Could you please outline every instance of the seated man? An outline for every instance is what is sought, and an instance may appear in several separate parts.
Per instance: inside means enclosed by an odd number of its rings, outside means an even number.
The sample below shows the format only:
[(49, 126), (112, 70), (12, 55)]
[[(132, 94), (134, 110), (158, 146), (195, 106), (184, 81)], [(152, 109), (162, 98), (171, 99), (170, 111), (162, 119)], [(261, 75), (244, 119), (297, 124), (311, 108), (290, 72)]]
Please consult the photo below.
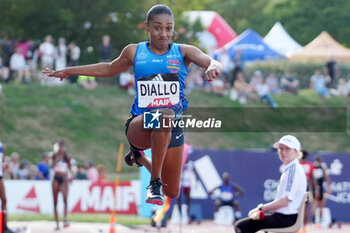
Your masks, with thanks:
[(279, 81), (273, 72), (271, 72), (268, 76), (267, 78), (266, 76), (266, 84), (268, 85), (269, 89), (269, 91), (273, 94), (280, 94), (281, 90), (279, 88)]
[(270, 107), (275, 108), (279, 107), (278, 106), (278, 105), (275, 101), (273, 97), (270, 95), (270, 91), (268, 86), (265, 81), (266, 80), (262, 80), (262, 83), (256, 85), (256, 91), (258, 95), (262, 101), (262, 102), (267, 103)]
[(282, 89), (286, 92), (294, 94), (297, 94), (298, 92), (299, 81), (294, 77), (292, 76), (291, 72), (287, 71), (286, 70), (283, 78), (282, 76), (281, 83)]
[(310, 88), (323, 97), (328, 98), (330, 94), (329, 95), (330, 91), (329, 90), (326, 86), (326, 77), (318, 70), (316, 70), (314, 74), (310, 79)]
[(226, 205), (231, 206), (235, 209), (235, 215), (236, 219), (238, 219), (242, 217), (242, 215), (240, 211), (240, 204), (237, 198), (244, 195), (244, 190), (239, 185), (234, 183), (230, 180), (230, 176), (228, 172), (224, 172), (222, 175), (223, 183), (219, 188), (220, 188), (220, 194), (218, 198), (215, 202), (215, 212), (218, 212), (219, 208)]
[[(251, 89), (249, 85), (245, 80), (245, 78), (243, 72), (238, 72), (237, 75), (234, 85), (233, 92), (234, 90), (237, 94), (237, 98), (239, 103), (242, 104), (246, 104), (248, 99), (252, 97), (252, 94)], [(234, 98), (233, 100), (235, 100)]]
[[(248, 217), (237, 222), (235, 226), (236, 233), (249, 233), (256, 232), (262, 229), (271, 228), (280, 228), (292, 226), (296, 222), (299, 210), (305, 195), (307, 186), (307, 179), (303, 168), (300, 164), (298, 159), (301, 148), (299, 140), (295, 137), (291, 135), (285, 135), (278, 142), (274, 143), (274, 147), (278, 149), (278, 153), (280, 160), (284, 163), (280, 170), (282, 173), (274, 201), (264, 204), (260, 204), (255, 208), (249, 212)], [(272, 212), (264, 216), (263, 212)]]

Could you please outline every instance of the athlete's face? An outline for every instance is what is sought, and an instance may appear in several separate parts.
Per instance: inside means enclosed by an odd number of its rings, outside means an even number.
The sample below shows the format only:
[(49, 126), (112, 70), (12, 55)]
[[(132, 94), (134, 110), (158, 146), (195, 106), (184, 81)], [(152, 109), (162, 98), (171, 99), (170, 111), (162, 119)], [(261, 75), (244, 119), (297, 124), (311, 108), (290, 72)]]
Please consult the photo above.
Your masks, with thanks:
[(298, 157), (298, 152), (296, 150), (289, 147), (283, 144), (279, 144), (278, 147), (278, 153), (280, 158), (283, 163), (283, 164), (287, 164), (294, 160), (294, 159)]
[(173, 35), (174, 27), (174, 23), (173, 18), (171, 15), (167, 14), (158, 14), (160, 15), (155, 15), (151, 21), (146, 24), (146, 28), (149, 33), (150, 38), (152, 46), (154, 46), (158, 49), (167, 49), (169, 44), (171, 41)]

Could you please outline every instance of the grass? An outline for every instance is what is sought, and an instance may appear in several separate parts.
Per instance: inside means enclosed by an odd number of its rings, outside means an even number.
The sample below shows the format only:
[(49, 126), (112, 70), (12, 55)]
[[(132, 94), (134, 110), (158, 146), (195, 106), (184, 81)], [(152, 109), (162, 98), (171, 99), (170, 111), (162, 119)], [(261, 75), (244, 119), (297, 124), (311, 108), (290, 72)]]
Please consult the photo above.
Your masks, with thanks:
[[(37, 164), (43, 151), (52, 151), (52, 144), (62, 137), (67, 140), (68, 152), (79, 162), (85, 162), (89, 160), (105, 164), (110, 173), (115, 171), (118, 147), (121, 142), (128, 146), (124, 132), (124, 125), (129, 113), (130, 107), (133, 101), (133, 97), (129, 96), (126, 91), (119, 89), (115, 86), (101, 86), (95, 91), (91, 92), (73, 86), (51, 87), (43, 87), (37, 84), (26, 85), (14, 84), (3, 84), (6, 97), (6, 103), (0, 99), (0, 140), (7, 145), (7, 154), (16, 151), (20, 153), (21, 158), (26, 158)], [(210, 132), (202, 133), (188, 132), (187, 137), (194, 148), (207, 149), (221, 149), (225, 150), (240, 149), (266, 149), (270, 147), (271, 143), (287, 132)], [(350, 141), (349, 130), (345, 132), (327, 132), (321, 133), (299, 132), (291, 132), (301, 139), (304, 148), (313, 151), (329, 151), (350, 153)], [(325, 100), (310, 90), (303, 90), (296, 96), (285, 94), (274, 97), (281, 108), (300, 107), (349, 107), (349, 98), (333, 97)], [(229, 98), (194, 90), (188, 97), (191, 107), (202, 107), (211, 108), (215, 107), (232, 108), (243, 107)], [(137, 175), (137, 169), (124, 166), (122, 179), (131, 179), (127, 174)], [(248, 108), (260, 108), (266, 106), (259, 101), (253, 101), (244, 106)], [(266, 120), (272, 122), (277, 120), (272, 118)], [(258, 120), (265, 116), (258, 116)], [(238, 121), (241, 119), (232, 119)]]
[[(76, 222), (88, 222), (105, 223), (109, 223), (110, 218), (110, 214), (69, 214), (69, 221)], [(117, 222), (118, 224), (127, 225), (125, 226), (142, 225), (146, 225), (150, 223), (150, 219), (137, 216), (133, 215), (118, 215), (116, 216)], [(9, 221), (54, 221), (54, 217), (51, 215), (9, 215), (8, 217)]]

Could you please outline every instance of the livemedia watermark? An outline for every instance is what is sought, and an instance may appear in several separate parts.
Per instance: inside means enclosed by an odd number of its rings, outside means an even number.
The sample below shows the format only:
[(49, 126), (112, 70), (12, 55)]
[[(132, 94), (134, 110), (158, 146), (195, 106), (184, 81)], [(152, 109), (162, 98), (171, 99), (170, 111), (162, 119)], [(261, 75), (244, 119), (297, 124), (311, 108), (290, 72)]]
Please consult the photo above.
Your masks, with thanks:
[(149, 112), (145, 112), (143, 116), (143, 129), (177, 128), (181, 128), (191, 132), (335, 132), (342, 133), (347, 132), (348, 128), (347, 121), (347, 108), (343, 107), (320, 107), (280, 108), (276, 109), (268, 108), (251, 108), (244, 107), (240, 108), (190, 108), (183, 114), (172, 120), (166, 117), (162, 117), (162, 113), (158, 110), (153, 110)]

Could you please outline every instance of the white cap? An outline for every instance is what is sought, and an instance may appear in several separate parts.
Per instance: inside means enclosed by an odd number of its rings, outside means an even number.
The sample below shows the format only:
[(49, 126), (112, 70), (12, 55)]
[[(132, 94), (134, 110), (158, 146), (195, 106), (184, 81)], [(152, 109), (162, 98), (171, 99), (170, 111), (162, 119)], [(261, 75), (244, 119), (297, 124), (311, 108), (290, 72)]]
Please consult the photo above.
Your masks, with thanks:
[(274, 148), (278, 148), (279, 145), (282, 144), (290, 148), (297, 150), (299, 152), (301, 149), (301, 145), (299, 141), (295, 136), (290, 135), (286, 135), (282, 137), (281, 138), (277, 143), (276, 141), (273, 145)]

